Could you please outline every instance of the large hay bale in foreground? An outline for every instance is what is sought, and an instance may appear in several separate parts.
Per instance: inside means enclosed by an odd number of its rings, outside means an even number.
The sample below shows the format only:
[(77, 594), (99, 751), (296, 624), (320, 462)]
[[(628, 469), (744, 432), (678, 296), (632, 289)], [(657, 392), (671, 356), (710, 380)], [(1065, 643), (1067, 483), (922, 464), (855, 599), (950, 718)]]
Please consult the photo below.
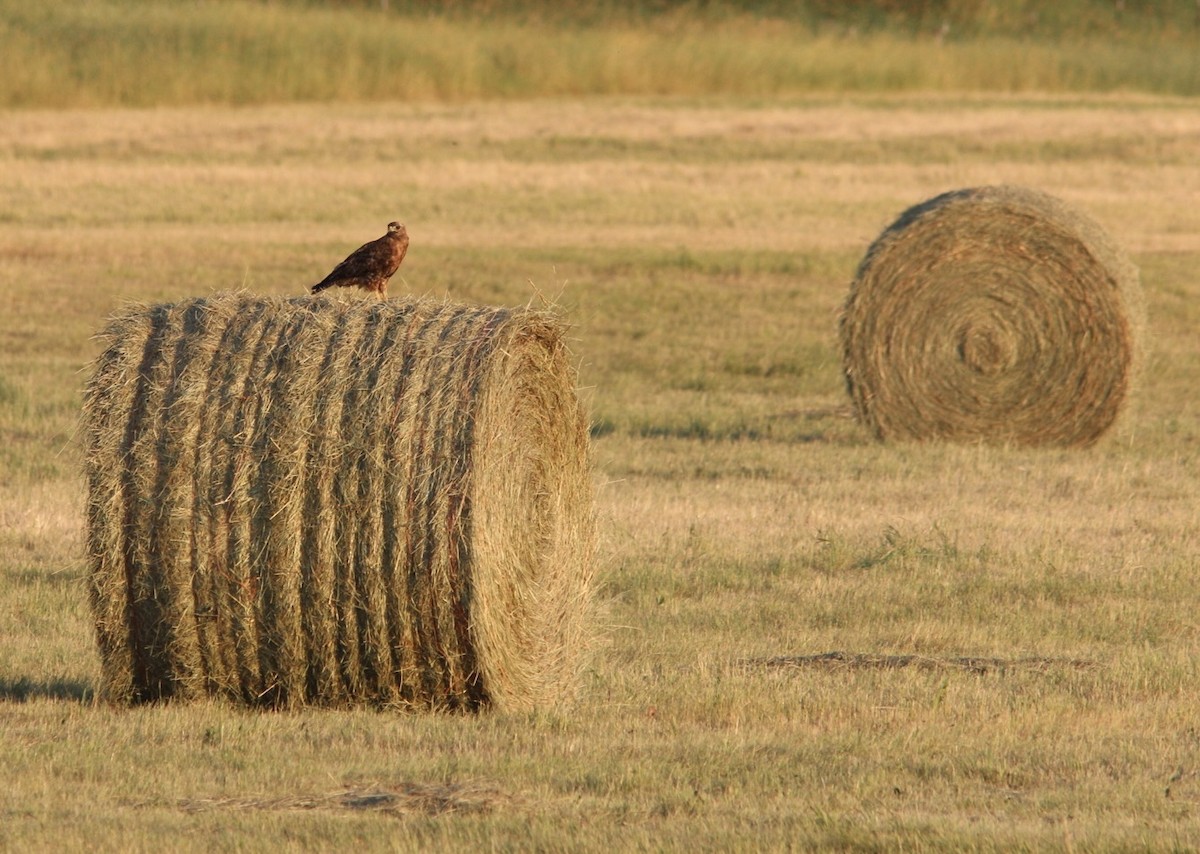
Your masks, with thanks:
[(1129, 392), (1141, 332), (1143, 305), (1137, 270), (1098, 225), (1053, 197), (1020, 187), (985, 187), (948, 192), (907, 210), (874, 241), (860, 265), (840, 321), (845, 378), (860, 420), (881, 439), (914, 440), (940, 439), (1034, 446), (1087, 446), (1095, 441), (1113, 424)]
[(366, 704), (438, 709), (525, 708), (558, 701), (572, 690), (586, 640), (593, 540), (588, 435), (560, 322), (543, 312), (457, 306), (430, 301), (280, 300), (233, 294), (127, 311), (113, 320), (85, 398), (88, 545), (92, 604), (103, 666), (103, 694), (118, 703), (218, 695), (244, 704), (274, 706)]

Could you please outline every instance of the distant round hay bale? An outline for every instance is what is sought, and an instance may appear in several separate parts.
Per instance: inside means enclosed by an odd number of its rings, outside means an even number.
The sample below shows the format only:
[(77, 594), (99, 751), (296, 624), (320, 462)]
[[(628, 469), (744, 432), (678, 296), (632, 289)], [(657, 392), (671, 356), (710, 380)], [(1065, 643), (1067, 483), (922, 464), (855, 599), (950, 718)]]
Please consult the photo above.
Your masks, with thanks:
[(593, 515), (587, 428), (561, 323), (544, 311), (456, 306), (431, 301), (283, 300), (233, 294), (126, 311), (112, 321), (84, 400), (89, 578), (106, 698), (126, 703), (219, 696), (252, 706), (371, 705), (434, 709), (526, 708), (557, 702), (572, 692), (587, 640), (593, 549)]
[(1031, 446), (1088, 446), (1115, 422), (1129, 391), (1138, 352), (1144, 308), (1137, 270), (1097, 224), (1053, 197), (1030, 189), (1000, 186), (957, 190), (909, 208), (873, 242), (860, 265), (839, 323), (845, 379), (860, 420), (882, 440), (948, 440)]

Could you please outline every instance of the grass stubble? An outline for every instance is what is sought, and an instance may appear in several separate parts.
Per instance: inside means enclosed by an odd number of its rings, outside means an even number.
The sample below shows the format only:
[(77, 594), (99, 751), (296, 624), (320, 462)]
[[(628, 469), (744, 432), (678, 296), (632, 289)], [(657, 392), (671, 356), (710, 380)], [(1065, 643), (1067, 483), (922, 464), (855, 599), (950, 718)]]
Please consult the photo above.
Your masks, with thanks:
[[(1198, 120), (1185, 103), (1134, 98), (1067, 101), (926, 99), (762, 105), (638, 101), (567, 105), (269, 109), (253, 122), (230, 109), (22, 113), (0, 125), (0, 198), (24, 200), (0, 221), (0, 380), (0, 625), (0, 769), (7, 783), (0, 847), (273, 849), (279, 846), (526, 846), (631, 847), (1187, 848), (1200, 841), (1200, 732), (1197, 728), (1197, 409), (1193, 401), (1200, 221), (1195, 209)], [(85, 364), (99, 353), (90, 333), (123, 301), (175, 301), (232, 287), (296, 296), (330, 260), (398, 212), (412, 221), (413, 250), (393, 289), (493, 304), (522, 304), (541, 293), (568, 309), (595, 436), (603, 642), (574, 707), (462, 717), (323, 710), (261, 714), (207, 701), (120, 710), (93, 703), (100, 674), (84, 585), (83, 492), (76, 422)], [(835, 319), (856, 264), (871, 239), (904, 208), (947, 188), (995, 183), (1026, 183), (1057, 195), (1093, 215), (1139, 264), (1147, 303), (1147, 356), (1123, 421), (1085, 452), (949, 445), (879, 445), (852, 418), (840, 375)], [(753, 665), (833, 652), (845, 655), (839, 667)], [(354, 214), (313, 202), (335, 186), (359, 201)], [(914, 656), (935, 666), (876, 667), (885, 656)], [(946, 665), (962, 658), (1008, 662), (983, 671)]]

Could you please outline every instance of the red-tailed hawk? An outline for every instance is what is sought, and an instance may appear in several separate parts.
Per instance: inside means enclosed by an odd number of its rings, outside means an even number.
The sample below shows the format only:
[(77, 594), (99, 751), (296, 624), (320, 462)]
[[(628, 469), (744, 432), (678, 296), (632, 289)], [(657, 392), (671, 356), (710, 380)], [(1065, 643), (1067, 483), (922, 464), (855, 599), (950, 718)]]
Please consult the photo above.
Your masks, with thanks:
[(410, 241), (405, 226), (397, 221), (388, 224), (388, 232), (382, 237), (362, 245), (341, 262), (321, 281), (310, 288), (314, 295), (330, 287), (359, 287), (384, 296), (389, 278), (395, 273), (405, 256)]

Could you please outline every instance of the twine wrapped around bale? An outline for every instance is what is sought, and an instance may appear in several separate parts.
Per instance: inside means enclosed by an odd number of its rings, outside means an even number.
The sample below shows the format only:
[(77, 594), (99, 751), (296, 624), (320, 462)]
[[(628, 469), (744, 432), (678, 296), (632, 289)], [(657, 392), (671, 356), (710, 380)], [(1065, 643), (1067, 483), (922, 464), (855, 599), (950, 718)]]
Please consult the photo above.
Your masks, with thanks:
[(558, 701), (572, 690), (586, 642), (593, 545), (588, 435), (560, 322), (544, 311), (456, 306), (432, 301), (285, 300), (232, 294), (125, 311), (101, 335), (106, 345), (84, 395), (91, 601), (103, 667), (103, 695), (123, 703), (219, 696), (244, 704), (277, 707), (362, 704), (430, 709), (528, 708)]
[(952, 191), (908, 209), (872, 243), (860, 265), (839, 323), (845, 376), (859, 419), (881, 439), (972, 441), (1030, 446), (1088, 446), (1115, 422), (1129, 391), (1138, 351), (1144, 310), (1137, 270), (1097, 224), (1053, 197), (1031, 189), (1003, 186)]

